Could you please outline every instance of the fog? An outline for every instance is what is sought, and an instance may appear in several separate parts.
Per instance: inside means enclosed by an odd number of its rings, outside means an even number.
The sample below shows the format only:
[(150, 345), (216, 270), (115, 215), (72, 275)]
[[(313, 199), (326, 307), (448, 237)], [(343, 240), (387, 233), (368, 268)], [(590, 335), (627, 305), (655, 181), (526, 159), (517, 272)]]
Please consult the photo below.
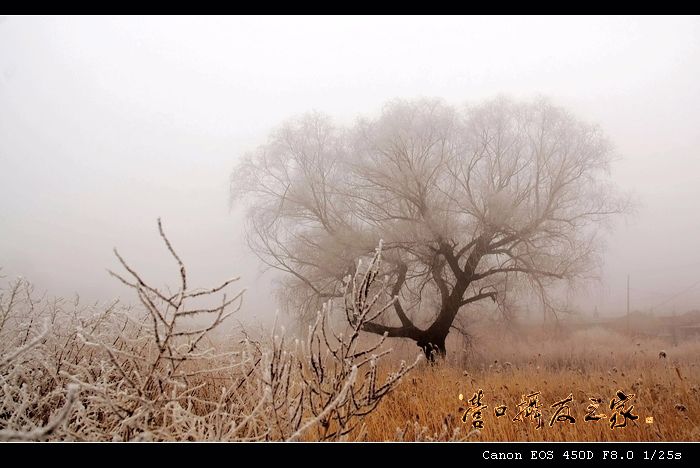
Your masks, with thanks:
[(111, 251), (114, 246), (144, 274), (163, 283), (176, 279), (177, 269), (158, 239), (156, 217), (161, 217), (169, 237), (188, 265), (194, 286), (209, 286), (232, 275), (242, 275), (241, 284), (248, 287), (245, 308), (249, 314), (269, 315), (276, 307), (270, 293), (270, 275), (261, 275), (261, 266), (243, 243), (242, 212), (229, 206), (229, 176), (238, 158), (264, 141), (267, 133), (287, 118), (316, 108), (341, 122), (376, 113), (389, 98), (440, 97), (453, 104), (486, 99), (502, 93), (521, 99), (545, 95), (586, 121), (599, 123), (616, 146), (613, 179), (638, 202), (635, 214), (618, 220), (609, 238), (600, 281), (575, 298), (580, 310), (620, 315), (626, 308), (626, 275), (631, 275), (631, 309), (683, 312), (700, 306), (700, 217), (697, 204), (700, 199), (700, 19), (696, 17), (518, 17), (216, 17), (5, 17), (0, 19), (0, 265), (4, 276), (24, 275), (49, 295), (72, 296), (76, 291), (87, 301), (105, 300), (130, 293), (104, 271), (118, 266)]

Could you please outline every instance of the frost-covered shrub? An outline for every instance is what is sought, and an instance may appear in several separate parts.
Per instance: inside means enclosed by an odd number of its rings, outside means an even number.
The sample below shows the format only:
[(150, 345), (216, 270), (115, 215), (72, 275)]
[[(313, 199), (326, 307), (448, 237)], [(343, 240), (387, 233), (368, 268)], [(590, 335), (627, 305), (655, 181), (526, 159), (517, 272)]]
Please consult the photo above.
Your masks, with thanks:
[(390, 350), (382, 350), (383, 337), (368, 345), (358, 340), (363, 324), (377, 317), (390, 304), (379, 306), (380, 295), (369, 297), (368, 292), (377, 275), (381, 253), (379, 249), (366, 271), (345, 284), (347, 321), (342, 333), (329, 326), (330, 305), (323, 308), (305, 340), (291, 340), (274, 330), (269, 338), (255, 341), (244, 330), (240, 339), (217, 345), (212, 333), (242, 306), (243, 290), (227, 296), (226, 292), (238, 278), (230, 279), (211, 289), (190, 289), (186, 267), (166, 237), (159, 220), (159, 232), (179, 270), (180, 282), (175, 293), (154, 287), (115, 251), (115, 255), (126, 273), (110, 273), (133, 290), (141, 306), (131, 308), (118, 303), (84, 306), (78, 301), (50, 300), (36, 296), (30, 283), (20, 278), (0, 292), (0, 440), (337, 440), (346, 437), (416, 363), (401, 366), (380, 380), (378, 363)]

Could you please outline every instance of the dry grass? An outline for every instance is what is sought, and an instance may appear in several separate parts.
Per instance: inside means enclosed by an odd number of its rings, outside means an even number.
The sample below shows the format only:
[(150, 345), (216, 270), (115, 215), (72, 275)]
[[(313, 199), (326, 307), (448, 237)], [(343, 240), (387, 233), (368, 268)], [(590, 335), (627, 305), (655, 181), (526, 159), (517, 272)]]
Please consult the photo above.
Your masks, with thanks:
[[(394, 440), (402, 432), (404, 440), (427, 439), (447, 440), (451, 438), (478, 441), (696, 441), (700, 439), (700, 343), (690, 342), (670, 348), (657, 341), (638, 342), (613, 333), (593, 331), (571, 337), (563, 343), (554, 339), (545, 342), (537, 340), (521, 341), (494, 339), (484, 343), (480, 358), (472, 359), (466, 370), (454, 363), (436, 367), (426, 366), (412, 373), (405, 381), (366, 421), (366, 441)], [(641, 417), (625, 427), (611, 430), (608, 419), (593, 422), (583, 421), (590, 398), (603, 399), (599, 412), (611, 415), (608, 405), (618, 390), (635, 394), (633, 414)], [(522, 395), (540, 390), (544, 427), (536, 429), (536, 423), (512, 422)], [(466, 425), (461, 420), (466, 405), (457, 398), (461, 392), (468, 400), (480, 388), (485, 393), (481, 403), (488, 405), (484, 415), (484, 429), (479, 431), (472, 431), (470, 420)], [(572, 393), (571, 414), (577, 419), (575, 424), (557, 422), (550, 428), (551, 405)], [(502, 404), (508, 405), (506, 416), (495, 418), (494, 407)], [(649, 416), (653, 417), (653, 424), (647, 424), (644, 419)], [(658, 357), (661, 350), (665, 350), (667, 358)]]

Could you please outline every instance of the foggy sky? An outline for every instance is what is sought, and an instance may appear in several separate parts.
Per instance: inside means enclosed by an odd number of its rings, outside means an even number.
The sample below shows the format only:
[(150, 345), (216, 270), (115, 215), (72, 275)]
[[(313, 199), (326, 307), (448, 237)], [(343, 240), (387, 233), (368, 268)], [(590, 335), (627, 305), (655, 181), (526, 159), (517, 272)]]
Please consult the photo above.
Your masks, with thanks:
[(259, 277), (259, 266), (242, 242), (241, 214), (228, 206), (228, 179), (238, 157), (263, 142), (268, 132), (288, 117), (314, 109), (330, 114), (340, 123), (376, 113), (391, 98), (441, 97), (453, 104), (486, 99), (501, 93), (525, 99), (543, 95), (572, 110), (579, 118), (600, 124), (615, 145), (620, 160), (613, 167), (613, 179), (639, 202), (636, 215), (619, 221), (609, 239), (601, 282), (577, 299), (582, 311), (624, 312), (626, 274), (631, 274), (632, 308), (682, 311), (700, 307), (700, 23), (699, 17), (512, 18), (449, 17), (12, 17), (0, 19), (0, 265), (8, 278), (22, 274), (51, 295), (69, 296), (77, 291), (90, 302), (129, 294), (104, 271), (117, 266), (110, 249), (114, 246), (144, 274), (161, 282), (174, 280), (177, 272), (159, 241), (155, 220), (160, 215), (174, 245), (189, 267), (193, 286), (206, 286), (235, 274), (243, 275), (242, 285), (248, 286), (246, 310), (263, 315), (274, 308), (266, 277)]

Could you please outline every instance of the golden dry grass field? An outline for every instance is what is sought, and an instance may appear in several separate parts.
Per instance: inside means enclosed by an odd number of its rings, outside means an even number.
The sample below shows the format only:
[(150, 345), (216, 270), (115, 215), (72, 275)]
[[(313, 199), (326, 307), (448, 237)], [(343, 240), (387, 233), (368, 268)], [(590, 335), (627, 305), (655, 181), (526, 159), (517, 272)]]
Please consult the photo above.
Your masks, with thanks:
[[(450, 361), (441, 366), (425, 366), (413, 372), (365, 421), (366, 427), (360, 436), (366, 440), (394, 440), (402, 433), (405, 440), (432, 438), (442, 440), (453, 438), (481, 441), (700, 441), (700, 343), (688, 342), (671, 347), (658, 340), (636, 340), (599, 330), (586, 333), (575, 334), (564, 341), (516, 342), (506, 339), (484, 344), (480, 357), (463, 366)], [(626, 427), (610, 428), (610, 402), (618, 390), (635, 395), (630, 403), (639, 419), (627, 423)], [(534, 421), (514, 421), (522, 396), (539, 391), (543, 426), (538, 430)], [(461, 419), (467, 407), (466, 403), (479, 389), (483, 390), (482, 404), (488, 405), (483, 414), (483, 430), (473, 430), (471, 417), (465, 425)], [(549, 421), (555, 410), (550, 405), (569, 396), (574, 397), (569, 407), (576, 423), (556, 422), (550, 428)], [(583, 421), (592, 397), (603, 401), (597, 412), (609, 417), (596, 421)], [(493, 410), (502, 403), (507, 406), (506, 415), (497, 418)], [(646, 417), (653, 417), (653, 423), (646, 423)], [(665, 358), (658, 355), (662, 351), (666, 354)], [(465, 401), (458, 400), (461, 393)], [(484, 356), (494, 356), (492, 361)]]

